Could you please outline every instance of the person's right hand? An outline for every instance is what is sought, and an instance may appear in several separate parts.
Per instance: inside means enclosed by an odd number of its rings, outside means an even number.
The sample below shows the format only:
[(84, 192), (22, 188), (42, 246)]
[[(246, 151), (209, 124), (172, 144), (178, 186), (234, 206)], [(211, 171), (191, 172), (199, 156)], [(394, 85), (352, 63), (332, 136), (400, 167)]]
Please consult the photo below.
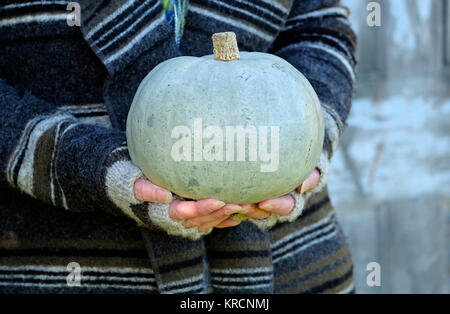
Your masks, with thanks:
[(243, 211), (243, 208), (236, 204), (228, 204), (216, 199), (205, 199), (197, 201), (182, 201), (176, 199), (172, 201), (172, 196), (171, 192), (157, 186), (145, 179), (138, 179), (134, 185), (134, 193), (137, 200), (145, 202), (149, 202), (170, 203), (169, 214), (174, 221), (182, 221), (185, 228), (196, 227), (199, 232), (204, 232), (211, 228), (223, 228), (237, 226), (240, 222), (228, 217), (231, 215)]

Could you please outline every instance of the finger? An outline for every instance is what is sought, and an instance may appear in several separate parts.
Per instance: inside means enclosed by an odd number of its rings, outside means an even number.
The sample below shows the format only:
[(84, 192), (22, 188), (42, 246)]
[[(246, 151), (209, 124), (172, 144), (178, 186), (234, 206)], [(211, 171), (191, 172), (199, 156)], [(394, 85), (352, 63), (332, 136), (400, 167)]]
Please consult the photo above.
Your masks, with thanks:
[(269, 212), (278, 214), (283, 216), (289, 214), (293, 208), (295, 204), (295, 202), (292, 196), (290, 195), (284, 195), (284, 196), (274, 199), (268, 200), (261, 202), (258, 204), (259, 208)]
[(233, 227), (238, 225), (242, 222), (230, 218), (223, 221), (214, 227), (217, 228), (222, 228)]
[(209, 222), (229, 216), (229, 215), (243, 211), (243, 208), (239, 206), (236, 204), (228, 204), (223, 207), (209, 214), (204, 216), (200, 216), (189, 219), (184, 222), (184, 226), (187, 228), (195, 226), (198, 226), (206, 223)]
[(204, 232), (208, 230), (209, 229), (214, 227), (222, 222), (228, 218), (226, 216), (220, 219), (217, 219), (201, 225), (197, 227), (198, 231), (200, 232)]
[(170, 203), (172, 200), (172, 194), (168, 191), (162, 188), (157, 186), (149, 181), (141, 178), (135, 181), (134, 186), (134, 194), (136, 199), (143, 202), (149, 202)]
[(171, 218), (177, 221), (184, 220), (192, 218), (209, 214), (218, 209), (219, 209), (225, 205), (225, 203), (221, 201), (214, 199), (204, 199), (206, 200), (194, 201), (180, 201), (176, 203), (176, 206), (171, 206), (169, 210), (169, 214)]
[(195, 204), (197, 212), (196, 211), (196, 216), (202, 216), (211, 214), (226, 205), (224, 202), (217, 199), (202, 199), (204, 200), (199, 200), (195, 202), (197, 204)]
[(297, 188), (297, 192), (300, 193), (304, 193), (310, 190), (316, 186), (319, 181), (320, 177), (320, 173), (318, 169), (316, 168), (315, 168), (308, 178)]
[(242, 212), (242, 214), (244, 214), (250, 218), (258, 219), (262, 219), (267, 218), (270, 214), (270, 213), (264, 210), (258, 208), (257, 205), (253, 204), (245, 204), (240, 206), (243, 207), (245, 211)]

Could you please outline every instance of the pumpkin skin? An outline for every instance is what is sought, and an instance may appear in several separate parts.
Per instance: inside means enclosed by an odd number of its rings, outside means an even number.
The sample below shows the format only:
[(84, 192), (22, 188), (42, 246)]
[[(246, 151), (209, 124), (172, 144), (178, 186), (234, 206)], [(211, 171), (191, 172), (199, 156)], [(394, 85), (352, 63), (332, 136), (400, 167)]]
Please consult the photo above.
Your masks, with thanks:
[[(214, 55), (199, 57), (179, 57), (167, 60), (153, 69), (140, 84), (130, 109), (127, 121), (127, 139), (130, 156), (133, 162), (138, 165), (150, 181), (183, 197), (193, 199), (217, 198), (227, 203), (255, 203), (285, 195), (300, 185), (316, 167), (321, 154), (324, 137), (324, 124), (321, 105), (314, 90), (306, 78), (286, 60), (270, 54), (254, 52), (240, 52), (240, 60), (224, 62), (214, 60)], [(175, 126), (187, 126), (190, 130), (193, 141), (194, 119), (202, 118), (203, 130), (208, 126), (215, 126), (223, 130), (223, 149), (225, 157), (226, 146), (226, 126), (247, 126), (264, 127), (279, 126), (279, 158), (277, 171), (261, 172), (261, 164), (268, 164), (261, 161), (259, 151), (257, 161), (227, 161), (224, 156), (223, 161), (192, 161), (175, 161), (171, 154), (174, 143), (179, 139), (170, 137)], [(204, 146), (209, 139), (203, 139)]]

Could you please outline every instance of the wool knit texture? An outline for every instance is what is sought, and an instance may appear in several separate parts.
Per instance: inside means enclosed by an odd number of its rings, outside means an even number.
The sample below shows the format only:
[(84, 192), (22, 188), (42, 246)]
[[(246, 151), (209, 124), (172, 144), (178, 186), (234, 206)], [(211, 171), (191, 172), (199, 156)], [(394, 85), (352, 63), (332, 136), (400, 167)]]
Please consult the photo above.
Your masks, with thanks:
[[(103, 1), (81, 0), (81, 27), (67, 25), (67, 1), (23, 1), (9, 0), (0, 4), (0, 226), (0, 292), (63, 293), (342, 293), (353, 292), (352, 263), (346, 242), (331, 206), (326, 187), (329, 160), (336, 148), (350, 109), (355, 73), (355, 38), (347, 19), (349, 11), (336, 0), (199, 0), (181, 1), (183, 18), (171, 21), (160, 0), (119, 0)], [(320, 184), (303, 195), (292, 192), (297, 205), (288, 216), (271, 215), (268, 219), (243, 221), (238, 227), (211, 230), (203, 234), (170, 219), (168, 212), (169, 205), (138, 202), (134, 197), (133, 184), (143, 174), (130, 160), (124, 131), (128, 111), (137, 88), (145, 75), (161, 62), (180, 55), (202, 56), (212, 53), (210, 35), (223, 31), (235, 31), (241, 51), (268, 52), (284, 58), (305, 75), (317, 93), (322, 105), (326, 129), (323, 153), (318, 166), (321, 172)], [(75, 261), (82, 266), (82, 286), (67, 286), (67, 265)]]

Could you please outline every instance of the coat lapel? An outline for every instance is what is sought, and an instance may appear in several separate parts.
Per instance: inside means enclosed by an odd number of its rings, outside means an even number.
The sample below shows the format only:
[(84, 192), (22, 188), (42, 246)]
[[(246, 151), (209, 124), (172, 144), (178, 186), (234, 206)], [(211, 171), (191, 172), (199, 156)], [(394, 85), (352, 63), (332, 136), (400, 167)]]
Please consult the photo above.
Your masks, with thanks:
[[(173, 33), (166, 20), (165, 14), (160, 0), (104, 0), (100, 1), (82, 0), (80, 4), (81, 6), (81, 30), (85, 39), (96, 54), (101, 60), (111, 74), (124, 70), (129, 64), (143, 55), (156, 48), (164, 41), (168, 41), (176, 48), (173, 38)], [(169, 50), (165, 55), (170, 54)]]
[(104, 92), (104, 99), (113, 127), (125, 131), (127, 114), (135, 93), (142, 79), (158, 64), (170, 58), (180, 56), (180, 52), (174, 41), (173, 31), (167, 22), (162, 5), (159, 0), (105, 0), (99, 1), (81, 0), (81, 31), (86, 41), (108, 70), (109, 75), (105, 83)]

